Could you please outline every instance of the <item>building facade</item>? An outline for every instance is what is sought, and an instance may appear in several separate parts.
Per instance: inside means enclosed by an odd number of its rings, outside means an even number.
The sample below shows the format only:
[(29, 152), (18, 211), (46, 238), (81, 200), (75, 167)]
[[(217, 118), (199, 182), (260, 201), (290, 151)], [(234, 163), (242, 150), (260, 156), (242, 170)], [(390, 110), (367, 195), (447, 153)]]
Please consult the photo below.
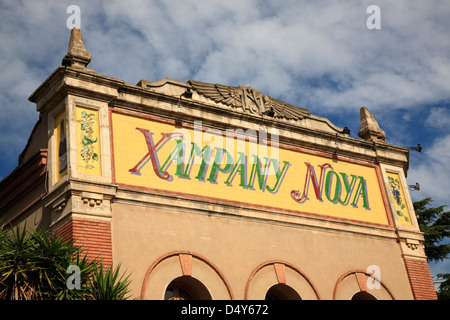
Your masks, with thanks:
[(136, 86), (98, 73), (88, 68), (91, 56), (84, 46), (80, 30), (73, 28), (68, 51), (61, 64), (28, 99), (35, 104), (40, 117), (19, 160), (19, 166), (0, 183), (0, 213), (4, 222), (35, 228), (43, 227), (83, 246), (91, 257), (100, 257), (107, 266), (119, 264), (131, 274), (132, 296), (146, 299), (437, 299), (423, 247), (424, 238), (418, 226), (405, 178), (408, 167), (409, 149), (388, 144), (374, 116), (365, 108), (361, 109), (360, 139), (351, 137), (347, 129), (335, 126), (327, 119), (311, 114), (308, 110), (287, 104), (250, 87), (237, 87), (193, 81), (183, 82), (166, 78), (160, 81), (141, 80)]

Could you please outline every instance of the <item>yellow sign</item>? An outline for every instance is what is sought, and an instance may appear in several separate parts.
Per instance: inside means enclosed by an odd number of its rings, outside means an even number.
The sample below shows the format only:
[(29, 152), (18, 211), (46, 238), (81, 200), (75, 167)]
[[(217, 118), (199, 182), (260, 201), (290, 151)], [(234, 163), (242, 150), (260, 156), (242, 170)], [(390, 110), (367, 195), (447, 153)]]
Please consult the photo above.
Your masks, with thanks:
[(204, 128), (197, 121), (193, 129), (178, 128), (173, 125), (149, 119), (113, 112), (112, 117), (115, 180), (118, 184), (163, 190), (180, 194), (212, 198), (222, 201), (283, 210), (295, 213), (306, 213), (387, 225), (388, 220), (375, 167), (343, 161), (337, 161), (321, 156), (278, 147), (277, 135), (265, 133), (262, 129), (258, 134), (241, 130), (221, 132), (217, 130)]
[(54, 131), (56, 143), (55, 142), (56, 148), (56, 153), (57, 157), (56, 164), (56, 181), (58, 181), (67, 174), (67, 164), (68, 160), (67, 151), (66, 125), (66, 113), (65, 109), (55, 117), (54, 124), (55, 128)]
[(412, 225), (411, 219), (408, 208), (406, 204), (406, 199), (404, 193), (403, 188), (401, 184), (399, 175), (397, 173), (393, 173), (387, 172), (387, 176), (392, 198), (393, 200), (398, 220), (401, 224)]
[(99, 134), (98, 111), (96, 110), (80, 107), (76, 107), (77, 131), (78, 172), (99, 175), (101, 175), (100, 144)]

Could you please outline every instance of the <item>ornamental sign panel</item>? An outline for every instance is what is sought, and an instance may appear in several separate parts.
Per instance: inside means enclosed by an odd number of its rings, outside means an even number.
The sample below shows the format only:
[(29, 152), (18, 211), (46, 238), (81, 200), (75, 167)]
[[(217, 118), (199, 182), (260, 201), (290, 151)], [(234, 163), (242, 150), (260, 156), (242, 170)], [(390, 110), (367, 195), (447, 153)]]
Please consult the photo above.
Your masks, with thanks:
[(406, 203), (406, 199), (401, 182), (400, 181), (400, 177), (398, 173), (387, 172), (387, 176), (389, 187), (394, 205), (396, 215), (398, 219), (399, 223), (407, 225), (412, 225), (410, 214)]
[(114, 111), (111, 116), (112, 121), (113, 153), (115, 183), (123, 186), (143, 188), (152, 192), (161, 191), (189, 198), (198, 198), (221, 203), (231, 203), (241, 206), (257, 207), (282, 212), (308, 214), (386, 225), (390, 224), (380, 186), (380, 175), (376, 166), (360, 162), (338, 160), (319, 154), (279, 145), (277, 132), (245, 130), (228, 130), (224, 132), (214, 129), (204, 127), (199, 120), (191, 128), (180, 128), (171, 123), (144, 116), (136, 116)]
[(81, 107), (76, 107), (77, 137), (77, 150), (78, 172), (97, 175), (101, 175), (101, 170), (100, 151), (98, 110)]

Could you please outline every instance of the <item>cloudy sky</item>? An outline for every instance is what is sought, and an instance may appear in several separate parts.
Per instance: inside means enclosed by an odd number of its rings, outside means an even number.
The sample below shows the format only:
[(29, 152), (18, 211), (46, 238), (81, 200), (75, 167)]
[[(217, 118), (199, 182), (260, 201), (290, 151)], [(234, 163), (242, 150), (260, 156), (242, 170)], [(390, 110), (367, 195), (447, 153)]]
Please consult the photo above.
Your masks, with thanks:
[[(424, 148), (422, 153), (411, 152), (408, 184), (420, 183), (422, 190), (410, 192), (414, 201), (431, 196), (437, 205), (450, 205), (450, 2), (446, 0), (389, 1), (385, 0), (355, 1), (245, 0), (87, 1), (0, 0), (0, 180), (14, 169), (38, 115), (28, 97), (60, 63), (68, 48), (69, 32), (66, 23), (70, 15), (66, 12), (69, 5), (79, 5), (81, 12), (81, 27), (85, 43), (93, 58), (89, 66), (97, 72), (135, 84), (141, 79), (156, 81), (166, 77), (184, 81), (190, 79), (224, 84), (249, 86), (289, 103), (309, 109), (312, 113), (329, 118), (335, 125), (350, 127), (352, 136), (356, 137), (359, 129), (359, 109), (364, 106), (374, 113), (381, 127), (386, 133), (388, 143), (409, 147), (420, 143)], [(367, 21), (372, 14), (366, 12), (368, 7), (375, 4), (380, 8), (381, 29), (367, 29)], [(450, 271), (449, 261), (431, 266), (433, 273)]]

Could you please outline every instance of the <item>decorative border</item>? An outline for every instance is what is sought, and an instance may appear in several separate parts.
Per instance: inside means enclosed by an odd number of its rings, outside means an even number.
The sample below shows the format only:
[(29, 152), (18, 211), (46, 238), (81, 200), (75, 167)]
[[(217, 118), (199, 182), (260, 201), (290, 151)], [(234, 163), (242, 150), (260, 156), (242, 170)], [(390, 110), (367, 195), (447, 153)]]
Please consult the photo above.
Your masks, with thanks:
[(77, 113), (78, 116), (78, 109), (80, 109), (81, 119), (76, 118), (77, 128), (77, 139), (79, 135), (79, 139), (77, 142), (77, 156), (80, 161), (80, 156), (83, 163), (78, 163), (78, 170), (79, 172), (81, 167), (84, 170), (89, 170), (100, 171), (100, 175), (101, 175), (100, 146), (99, 119), (98, 110), (81, 107), (76, 107)]
[[(110, 132), (108, 118), (109, 110), (108, 104), (105, 102), (98, 102), (88, 98), (84, 99), (72, 96), (67, 103), (68, 105), (69, 124), (71, 137), (70, 138), (70, 169), (72, 170), (71, 177), (103, 183), (112, 183), (111, 172), (110, 146), (108, 142)], [(99, 149), (97, 155), (99, 160), (97, 173), (90, 172), (81, 168), (83, 164), (81, 158), (78, 153), (80, 152), (79, 145), (83, 145), (78, 140), (78, 132), (80, 124), (76, 115), (78, 108), (83, 109), (88, 109), (96, 113), (96, 118), (98, 129), (98, 139), (97, 143)]]
[(396, 216), (399, 222), (399, 223), (403, 224), (412, 225), (409, 210), (406, 204), (406, 198), (404, 190), (400, 180), (401, 179), (399, 173), (386, 172), (387, 178), (387, 182), (389, 186), (391, 193), (392, 199), (394, 204)]
[[(414, 209), (408, 187), (404, 173), (402, 169), (388, 165), (382, 164), (380, 165), (384, 183), (385, 189), (386, 194), (388, 194), (387, 198), (389, 207), (391, 212), (391, 218), (395, 221), (394, 223), (395, 227), (405, 230), (418, 231), (418, 224)], [(405, 198), (404, 200), (406, 207), (408, 209), (410, 224), (401, 223), (397, 214), (396, 211), (393, 197), (390, 191), (390, 187), (389, 180), (387, 175), (388, 173), (397, 174), (399, 178), (399, 182), (403, 192)]]
[[(330, 216), (296, 210), (284, 209), (276, 207), (264, 206), (231, 200), (225, 200), (218, 198), (202, 196), (188, 193), (168, 191), (167, 190), (131, 185), (117, 182), (115, 174), (115, 158), (112, 113), (114, 113), (136, 117), (190, 129), (194, 129), (194, 125), (181, 123), (177, 120), (125, 110), (121, 110), (109, 108), (111, 156), (112, 170), (112, 182), (120, 187), (133, 190), (154, 192), (159, 194), (177, 196), (194, 200), (207, 201), (214, 201), (221, 204), (228, 204), (258, 209), (276, 211), (285, 213), (305, 215), (323, 219), (344, 222), (349, 222), (364, 225), (387, 228), (394, 228), (389, 204), (384, 186), (384, 182), (380, 171), (380, 167), (371, 163), (339, 156), (337, 158), (340, 161), (370, 167), (375, 169), (378, 185), (383, 203), (388, 224), (384, 224)], [(337, 159), (332, 154), (291, 146), (284, 143), (279, 143), (278, 146), (286, 150), (293, 151), (326, 158), (332, 160)], [(204, 132), (208, 130), (208, 126), (202, 126)], [(270, 145), (270, 140), (267, 144)]]

